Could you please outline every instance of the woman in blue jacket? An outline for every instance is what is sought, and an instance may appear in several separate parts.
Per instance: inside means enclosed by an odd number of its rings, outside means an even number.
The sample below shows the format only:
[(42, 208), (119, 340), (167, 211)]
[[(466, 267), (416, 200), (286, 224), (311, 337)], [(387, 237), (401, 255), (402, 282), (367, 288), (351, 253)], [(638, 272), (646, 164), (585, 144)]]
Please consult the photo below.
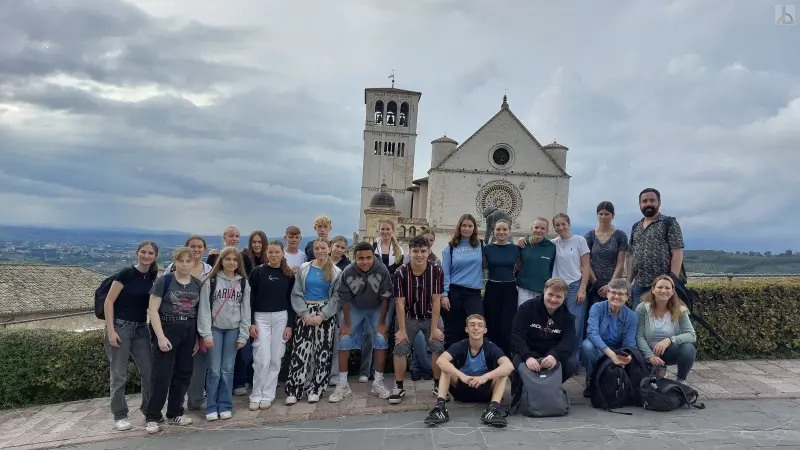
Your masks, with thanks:
[(483, 314), (483, 308), (481, 292), (483, 288), (483, 244), (478, 236), (476, 221), (472, 214), (464, 214), (460, 218), (455, 229), (454, 234), (442, 254), (442, 265), (444, 273), (444, 288), (441, 299), (441, 308), (447, 312), (445, 319), (445, 348), (467, 337), (465, 329), (466, 318), (472, 314)]
[(638, 316), (629, 308), (625, 304), (630, 295), (631, 285), (624, 279), (613, 279), (608, 284), (608, 300), (596, 303), (590, 307), (587, 332), (587, 338), (583, 341), (581, 346), (582, 358), (586, 366), (586, 379), (584, 397), (590, 397), (590, 384), (597, 361), (605, 354), (616, 364), (623, 367), (631, 362), (631, 356), (622, 356), (617, 353), (625, 349), (636, 350), (636, 335), (638, 323)]

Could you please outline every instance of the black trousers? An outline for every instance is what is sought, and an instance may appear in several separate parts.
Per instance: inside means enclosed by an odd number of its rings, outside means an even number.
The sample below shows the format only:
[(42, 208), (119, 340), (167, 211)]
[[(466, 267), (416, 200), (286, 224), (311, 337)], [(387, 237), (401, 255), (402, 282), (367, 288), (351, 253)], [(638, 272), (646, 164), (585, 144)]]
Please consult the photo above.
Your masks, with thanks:
[(167, 402), (167, 410), (166, 417), (170, 419), (184, 415), (183, 402), (187, 392), (193, 371), (193, 359), (192, 355), (197, 336), (197, 325), (195, 319), (168, 321), (162, 320), (162, 328), (165, 336), (172, 345), (172, 350), (165, 352), (161, 351), (158, 344), (158, 339), (151, 327), (151, 345), (153, 364), (151, 375), (151, 396), (145, 414), (147, 422), (163, 420), (162, 410)]
[(483, 305), (480, 290), (450, 284), (448, 295), (450, 303), (450, 309), (444, 318), (445, 328), (445, 349), (449, 348), (449, 346), (468, 337), (465, 330), (466, 326), (466, 318), (472, 314), (479, 314), (483, 315)]
[(483, 301), (484, 316), (486, 320), (487, 332), (486, 337), (498, 346), (507, 356), (511, 355), (511, 331), (513, 320), (517, 310), (518, 296), (517, 288), (514, 282), (504, 282), (488, 281), (486, 284)]

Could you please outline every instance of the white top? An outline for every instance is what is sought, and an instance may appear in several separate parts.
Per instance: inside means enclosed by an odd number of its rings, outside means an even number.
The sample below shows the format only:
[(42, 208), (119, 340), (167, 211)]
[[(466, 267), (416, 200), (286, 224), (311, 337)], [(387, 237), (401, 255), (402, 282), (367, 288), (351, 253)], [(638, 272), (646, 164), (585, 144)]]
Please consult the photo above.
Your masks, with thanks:
[(675, 325), (672, 321), (670, 312), (666, 312), (662, 318), (655, 318), (651, 317), (651, 338), (649, 344), (652, 349), (656, 344), (664, 339), (667, 339), (675, 335)]
[(581, 280), (581, 257), (589, 253), (590, 250), (584, 237), (579, 235), (573, 235), (565, 240), (558, 237), (552, 240), (557, 248), (552, 277), (564, 280), (568, 284)]
[(285, 257), (290, 268), (291, 267), (300, 267), (303, 263), (307, 262), (307, 257), (306, 253), (299, 249), (298, 252), (294, 254), (292, 254), (285, 250)]

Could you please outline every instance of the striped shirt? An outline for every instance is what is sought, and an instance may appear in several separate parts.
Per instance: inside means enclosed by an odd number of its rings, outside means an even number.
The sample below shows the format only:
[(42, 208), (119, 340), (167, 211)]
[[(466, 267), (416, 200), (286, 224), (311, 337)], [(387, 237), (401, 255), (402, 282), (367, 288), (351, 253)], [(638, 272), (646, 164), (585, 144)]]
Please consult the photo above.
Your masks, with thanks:
[(443, 290), (444, 279), (443, 270), (439, 267), (429, 263), (426, 267), (425, 272), (420, 276), (414, 275), (410, 265), (410, 262), (399, 267), (394, 274), (394, 296), (397, 298), (404, 298), (406, 307), (406, 318), (411, 319), (422, 320), (431, 318), (432, 314), (432, 296), (441, 294)]

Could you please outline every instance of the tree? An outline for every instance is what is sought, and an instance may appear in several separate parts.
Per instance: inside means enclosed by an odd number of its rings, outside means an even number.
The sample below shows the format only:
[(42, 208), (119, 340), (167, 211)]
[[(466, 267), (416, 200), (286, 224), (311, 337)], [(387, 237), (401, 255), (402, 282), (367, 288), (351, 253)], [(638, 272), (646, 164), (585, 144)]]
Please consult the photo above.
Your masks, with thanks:
[(783, 253), (787, 256), (791, 256), (793, 254), (792, 250), (788, 249)]
[(764, 253), (764, 257), (765, 256), (769, 257), (772, 256), (772, 252), (770, 251), (765, 251)]

